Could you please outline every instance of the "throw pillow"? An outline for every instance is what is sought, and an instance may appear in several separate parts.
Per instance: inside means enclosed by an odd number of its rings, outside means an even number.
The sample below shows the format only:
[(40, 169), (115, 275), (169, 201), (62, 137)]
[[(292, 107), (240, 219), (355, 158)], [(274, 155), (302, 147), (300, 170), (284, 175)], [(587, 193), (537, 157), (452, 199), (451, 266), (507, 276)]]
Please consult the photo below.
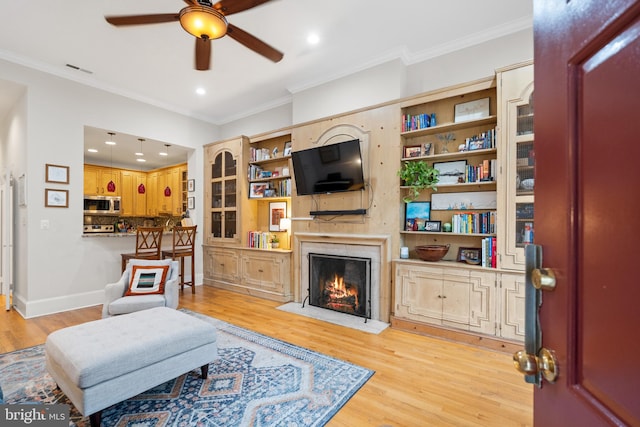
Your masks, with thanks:
[(170, 266), (152, 266), (134, 265), (132, 269), (131, 278), (128, 288), (124, 296), (130, 296), (156, 294), (164, 294), (165, 281)]

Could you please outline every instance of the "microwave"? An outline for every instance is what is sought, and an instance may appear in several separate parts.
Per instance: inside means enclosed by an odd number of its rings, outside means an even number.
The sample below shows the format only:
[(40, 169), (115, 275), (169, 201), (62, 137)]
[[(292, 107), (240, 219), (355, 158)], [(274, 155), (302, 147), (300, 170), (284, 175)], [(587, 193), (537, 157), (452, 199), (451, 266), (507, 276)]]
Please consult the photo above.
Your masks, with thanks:
[(94, 196), (84, 195), (84, 215), (120, 215), (121, 211), (121, 197), (117, 196)]

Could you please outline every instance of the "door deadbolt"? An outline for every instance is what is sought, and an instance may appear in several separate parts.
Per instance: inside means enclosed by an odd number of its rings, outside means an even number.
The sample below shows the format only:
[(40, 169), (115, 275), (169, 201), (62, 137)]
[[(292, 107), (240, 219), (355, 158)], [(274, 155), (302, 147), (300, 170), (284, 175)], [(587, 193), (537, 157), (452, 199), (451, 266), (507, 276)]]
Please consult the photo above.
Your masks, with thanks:
[(556, 283), (555, 273), (550, 269), (540, 268), (536, 268), (531, 271), (531, 280), (534, 288), (543, 290), (548, 291), (555, 289)]

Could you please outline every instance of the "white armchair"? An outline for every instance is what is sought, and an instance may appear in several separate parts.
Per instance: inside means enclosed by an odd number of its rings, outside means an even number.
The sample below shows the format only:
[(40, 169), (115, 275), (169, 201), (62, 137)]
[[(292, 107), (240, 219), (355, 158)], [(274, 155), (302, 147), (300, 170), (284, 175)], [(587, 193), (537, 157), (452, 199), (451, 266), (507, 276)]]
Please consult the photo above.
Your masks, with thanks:
[[(179, 262), (168, 259), (160, 260), (130, 259), (119, 281), (115, 283), (107, 284), (105, 288), (105, 301), (103, 305), (102, 316), (104, 318), (116, 315), (124, 314), (156, 307), (165, 306), (174, 309), (178, 308), (179, 300)], [(146, 295), (124, 296), (129, 286), (133, 265), (148, 266), (162, 266), (169, 265), (169, 270), (166, 276), (164, 294), (152, 294)]]

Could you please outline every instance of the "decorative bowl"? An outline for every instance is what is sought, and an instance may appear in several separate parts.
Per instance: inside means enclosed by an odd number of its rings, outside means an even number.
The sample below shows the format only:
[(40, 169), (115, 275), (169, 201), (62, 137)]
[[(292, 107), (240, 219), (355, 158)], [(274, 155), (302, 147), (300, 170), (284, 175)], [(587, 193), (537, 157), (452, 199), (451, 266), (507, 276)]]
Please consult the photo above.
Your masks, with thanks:
[(446, 244), (447, 245), (424, 245), (416, 246), (415, 250), (418, 256), (421, 260), (434, 262), (442, 259), (447, 253), (449, 249), (450, 245)]

